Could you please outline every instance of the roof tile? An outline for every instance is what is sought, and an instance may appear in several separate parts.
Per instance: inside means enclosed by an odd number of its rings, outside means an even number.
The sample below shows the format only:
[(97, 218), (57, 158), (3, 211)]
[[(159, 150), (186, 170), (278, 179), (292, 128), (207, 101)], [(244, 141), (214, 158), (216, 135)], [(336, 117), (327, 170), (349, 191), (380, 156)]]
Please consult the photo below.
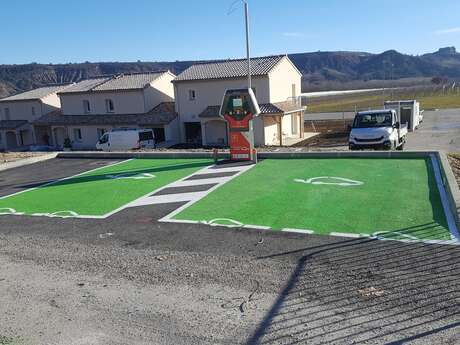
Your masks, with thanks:
[(41, 99), (54, 93), (58, 92), (67, 88), (71, 87), (71, 84), (62, 84), (60, 85), (56, 85), (40, 87), (32, 90), (20, 93), (15, 95), (0, 99), (0, 102), (18, 101), (23, 100), (32, 100)]
[(143, 114), (128, 114), (124, 115), (116, 114), (86, 115), (62, 115), (62, 111), (56, 111), (41, 117), (34, 122), (34, 125), (77, 125), (81, 126), (90, 125), (100, 125), (123, 126), (135, 125), (144, 126), (168, 124), (178, 116), (174, 111), (174, 102), (165, 102), (160, 104), (148, 112)]
[[(237, 60), (232, 60), (207, 63), (201, 63), (193, 65), (177, 76), (173, 81), (176, 82), (196, 80), (219, 79), (245, 77), (247, 74), (247, 59), (239, 59)], [(259, 57), (251, 59), (251, 71), (253, 76), (259, 76), (266, 75), (277, 65), (279, 61), (285, 57), (285, 55), (279, 55), (277, 56)]]

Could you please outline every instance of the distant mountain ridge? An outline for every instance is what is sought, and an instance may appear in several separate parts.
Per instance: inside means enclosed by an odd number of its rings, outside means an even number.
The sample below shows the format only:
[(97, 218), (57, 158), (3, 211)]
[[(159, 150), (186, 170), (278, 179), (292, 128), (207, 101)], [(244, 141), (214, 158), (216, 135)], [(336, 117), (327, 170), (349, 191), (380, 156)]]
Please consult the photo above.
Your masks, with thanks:
[[(439, 76), (454, 79), (460, 78), (460, 56), (455, 47), (440, 48), (437, 52), (416, 56), (403, 54), (393, 50), (386, 51), (380, 54), (374, 54), (363, 52), (316, 52), (289, 54), (289, 56), (303, 75), (303, 88), (307, 89), (314, 86), (319, 86), (332, 82), (337, 84), (344, 83), (407, 78), (428, 78)], [(74, 82), (90, 77), (102, 75), (163, 70), (170, 69), (173, 73), (178, 74), (193, 64), (205, 61), (146, 62), (111, 62), (55, 64), (44, 64), (0, 65), (0, 98), (19, 92), (50, 84)]]

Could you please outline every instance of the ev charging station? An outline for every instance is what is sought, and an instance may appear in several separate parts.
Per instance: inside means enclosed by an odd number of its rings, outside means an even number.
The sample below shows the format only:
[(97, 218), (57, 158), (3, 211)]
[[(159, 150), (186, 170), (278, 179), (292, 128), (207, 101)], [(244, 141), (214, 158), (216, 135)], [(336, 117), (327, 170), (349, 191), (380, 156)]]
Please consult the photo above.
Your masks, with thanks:
[(225, 92), (221, 106), (220, 115), (227, 121), (229, 130), (229, 140), (231, 160), (244, 161), (250, 161), (257, 162), (257, 154), (254, 148), (254, 142), (253, 119), (260, 114), (260, 109), (254, 93), (252, 89), (250, 51), (249, 28), (249, 13), (247, 0), (241, 0), (244, 4), (246, 36), (247, 70), (248, 84), (247, 88), (235, 89), (229, 89)]
[(229, 129), (229, 140), (231, 160), (239, 160), (256, 161), (256, 153), (254, 147), (254, 143), (253, 118), (257, 117), (260, 113), (260, 109), (252, 88), (246, 89), (230, 89), (225, 92), (220, 111), (220, 115), (227, 121)]

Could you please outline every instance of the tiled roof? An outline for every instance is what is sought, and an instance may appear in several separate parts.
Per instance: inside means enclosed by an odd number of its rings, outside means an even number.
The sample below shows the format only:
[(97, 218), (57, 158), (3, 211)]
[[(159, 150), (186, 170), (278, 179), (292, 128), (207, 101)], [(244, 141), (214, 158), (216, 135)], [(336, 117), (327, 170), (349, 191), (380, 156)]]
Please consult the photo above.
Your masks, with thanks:
[[(247, 74), (247, 59), (240, 59), (238, 60), (231, 60), (206, 63), (201, 63), (193, 65), (177, 76), (174, 80), (174, 82), (196, 80), (219, 79), (245, 77)], [(251, 71), (253, 76), (258, 76), (267, 75), (286, 55), (281, 55), (277, 56), (274, 56), (251, 58)]]
[(15, 129), (24, 125), (28, 123), (28, 121), (24, 120), (1, 120), (0, 123), (0, 129), (4, 130), (8, 130)]
[(90, 115), (63, 115), (59, 110), (43, 116), (36, 120), (33, 124), (38, 126), (43, 125), (74, 125), (78, 126), (89, 125), (106, 125), (117, 126), (136, 125), (143, 126), (168, 124), (178, 116), (174, 111), (174, 102), (165, 102), (160, 104), (148, 112), (143, 114), (137, 114), (119, 115), (112, 114)]
[(107, 91), (116, 90), (137, 89), (141, 89), (164, 74), (166, 72), (151, 72), (147, 73), (128, 74), (124, 75), (116, 76), (104, 83), (98, 86), (93, 89), (95, 91)]
[[(297, 105), (293, 102), (286, 102), (268, 103), (259, 105), (261, 111), (261, 115), (283, 114), (286, 113), (298, 111), (302, 111), (303, 109), (302, 107)], [(201, 118), (212, 118), (219, 117), (220, 107), (216, 105), (214, 106), (209, 106), (202, 112), (198, 116)]]
[(71, 86), (68, 84), (62, 84), (60, 85), (55, 85), (42, 87), (38, 88), (11, 96), (1, 99), (0, 98), (0, 102), (18, 101), (25, 100), (34, 100), (41, 99), (47, 96), (65, 89)]
[(198, 115), (201, 118), (210, 118), (219, 117), (220, 110), (220, 106), (208, 106), (203, 112)]
[(60, 92), (59, 91), (60, 94), (75, 93), (84, 92), (89, 91), (95, 87), (109, 80), (110, 80), (111, 77), (100, 77), (98, 78), (94, 78), (82, 80)]
[(279, 102), (264, 104), (260, 105), (261, 113), (264, 114), (285, 113), (287, 113), (304, 110), (304, 108), (291, 101), (285, 101), (283, 102)]
[(162, 72), (151, 72), (139, 73), (125, 74), (87, 79), (79, 82), (69, 88), (59, 93), (61, 94), (76, 93), (92, 91), (112, 91), (123, 90), (142, 89), (150, 83), (158, 78), (168, 72), (160, 71)]

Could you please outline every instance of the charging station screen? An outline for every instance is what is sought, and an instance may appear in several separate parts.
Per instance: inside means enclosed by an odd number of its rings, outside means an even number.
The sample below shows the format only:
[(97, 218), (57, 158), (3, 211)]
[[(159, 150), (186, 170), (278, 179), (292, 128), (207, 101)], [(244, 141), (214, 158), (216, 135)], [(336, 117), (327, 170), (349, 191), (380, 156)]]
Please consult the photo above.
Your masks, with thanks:
[(233, 108), (243, 107), (241, 106), (243, 106), (243, 102), (242, 98), (234, 98), (233, 101)]

